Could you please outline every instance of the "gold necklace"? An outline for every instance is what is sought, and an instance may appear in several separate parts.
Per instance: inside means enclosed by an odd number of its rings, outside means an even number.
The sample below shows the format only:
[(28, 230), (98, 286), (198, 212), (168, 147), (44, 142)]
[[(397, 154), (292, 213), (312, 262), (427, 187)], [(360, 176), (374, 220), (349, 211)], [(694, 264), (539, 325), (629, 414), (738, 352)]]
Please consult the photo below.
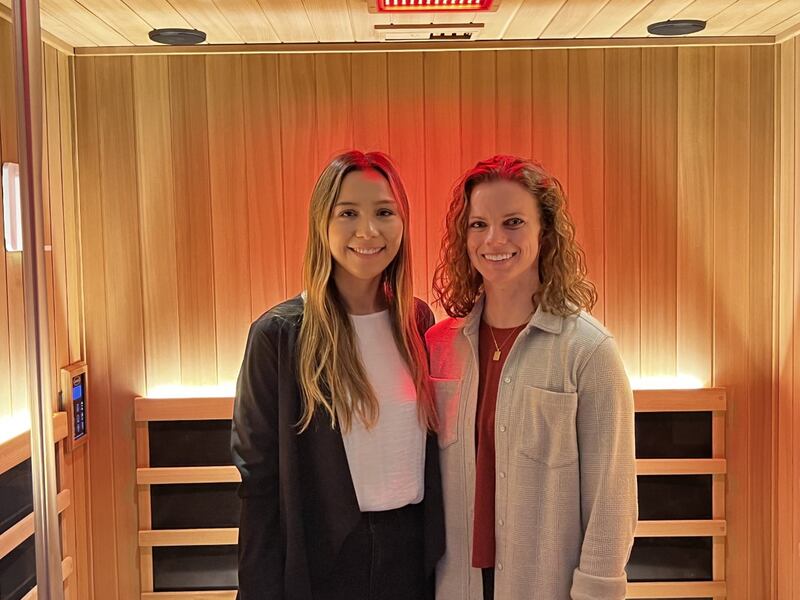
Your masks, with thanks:
[(523, 324), (519, 326), (514, 328), (510, 334), (506, 337), (502, 344), (498, 345), (497, 341), (493, 332), (493, 328), (487, 324), (493, 341), (496, 349), (491, 359), (495, 362), (500, 361), (502, 349), (509, 340), (513, 337), (515, 333), (519, 333), (516, 331), (524, 328), (527, 323), (523, 323)]

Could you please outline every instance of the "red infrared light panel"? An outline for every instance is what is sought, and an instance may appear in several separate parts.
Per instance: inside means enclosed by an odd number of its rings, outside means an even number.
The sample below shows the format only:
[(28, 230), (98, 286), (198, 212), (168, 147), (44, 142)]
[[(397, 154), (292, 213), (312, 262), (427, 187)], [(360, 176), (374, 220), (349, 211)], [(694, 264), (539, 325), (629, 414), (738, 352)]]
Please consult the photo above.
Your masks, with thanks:
[(377, 0), (377, 7), (380, 12), (423, 12), (446, 11), (467, 11), (471, 12), (489, 10), (493, 0)]

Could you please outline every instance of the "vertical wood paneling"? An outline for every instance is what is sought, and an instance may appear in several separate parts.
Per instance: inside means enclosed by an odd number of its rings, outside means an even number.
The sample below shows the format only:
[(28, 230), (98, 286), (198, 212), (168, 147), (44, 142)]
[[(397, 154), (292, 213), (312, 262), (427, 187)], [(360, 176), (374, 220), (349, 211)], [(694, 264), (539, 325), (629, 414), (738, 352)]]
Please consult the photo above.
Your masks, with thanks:
[[(0, 374), (4, 366), (4, 359), (8, 357), (8, 403), (12, 413), (24, 413), (27, 409), (27, 379), (24, 306), (22, 272), (22, 253), (6, 253), (3, 247), (4, 262), (5, 279), (4, 283), (6, 307), (5, 319), (0, 318), (0, 341), (7, 327), (8, 337), (7, 347), (0, 357)], [(16, 90), (15, 85), (2, 85), (0, 89), (0, 119), (3, 123), (2, 137), (0, 137), (0, 159), (4, 162), (19, 162), (17, 143)], [(0, 67), (0, 81), (16, 82), (16, 78), (13, 57), (13, 31), (10, 25), (3, 20), (0, 24), (0, 55), (7, 57)], [(4, 307), (0, 303), (0, 311)]]
[(647, 376), (676, 375), (677, 297), (677, 120), (678, 67), (676, 48), (644, 48), (642, 52), (641, 218), (641, 374)]
[(82, 292), (81, 257), (78, 231), (79, 217), (78, 212), (75, 165), (75, 139), (74, 124), (75, 118), (74, 95), (74, 74), (67, 56), (59, 54), (58, 61), (60, 129), (62, 160), (62, 189), (64, 196), (64, 226), (66, 274), (68, 283), (67, 308), (69, 327), (69, 363), (75, 362), (84, 356), (84, 345), (83, 334), (84, 328)]
[(678, 138), (677, 165), (678, 184), (677, 197), (677, 351), (676, 364), (678, 373), (696, 377), (702, 385), (709, 385), (712, 380), (713, 359), (712, 337), (713, 303), (713, 228), (714, 162), (707, 159), (714, 156), (715, 107), (714, 102), (714, 51), (710, 48), (680, 48), (678, 52), (678, 100), (677, 133)]
[[(66, 279), (65, 248), (64, 196), (62, 182), (63, 163), (60, 118), (60, 103), (58, 63), (58, 52), (45, 44), (43, 48), (44, 76), (44, 111), (43, 130), (46, 142), (45, 154), (48, 158), (49, 198), (49, 222), (51, 250), (48, 257), (52, 267), (47, 291), (49, 303), (52, 307), (50, 325), (51, 361), (51, 381), (59, 382), (59, 367), (69, 364), (69, 321), (67, 317), (67, 295), (68, 283)], [(60, 522), (63, 555), (77, 560), (76, 547), (76, 507), (71, 502)], [(75, 490), (76, 479), (72, 461), (67, 455), (65, 444), (59, 444), (56, 450), (59, 489)], [(65, 583), (66, 596), (74, 597), (78, 590), (77, 575), (87, 557), (81, 555), (81, 567), (68, 577)], [(53, 395), (54, 410), (59, 410), (57, 395)], [(78, 472), (78, 487), (83, 487), (82, 473)]]
[(430, 301), (429, 291), (432, 274), (428, 270), (427, 256), (431, 253), (438, 253), (438, 246), (429, 248), (427, 242), (427, 221), (426, 176), (427, 164), (424, 139), (424, 102), (423, 57), (422, 53), (390, 53), (387, 58), (388, 66), (387, 87), (392, 109), (389, 114), (389, 151), (403, 179), (409, 200), (412, 258), (414, 265), (414, 292), (417, 297)]
[(275, 225), (284, 223), (283, 185), (282, 178), (283, 163), (281, 153), (274, 151), (280, 147), (280, 112), (278, 89), (278, 58), (271, 55), (244, 56), (244, 86), (245, 146), (249, 224), (251, 296), (251, 318), (254, 319), (267, 309), (286, 298), (286, 282), (283, 228)]
[(93, 403), (91, 416), (92, 440), (88, 445), (91, 468), (90, 485), (90, 499), (91, 547), (104, 549), (93, 556), (93, 572), (92, 585), (96, 596), (118, 600), (117, 577), (114, 488), (111, 484), (114, 478), (110, 383), (109, 376), (111, 372), (108, 353), (107, 314), (103, 218), (101, 185), (100, 145), (97, 114), (98, 110), (95, 84), (97, 60), (80, 60), (76, 66), (76, 91), (77, 95), (76, 126), (78, 130), (78, 151), (80, 158), (80, 217), (84, 280), (83, 287), (86, 314), (92, 317), (86, 328), (86, 361), (93, 366), (89, 371), (89, 387), (92, 391)]
[[(598, 301), (592, 313), (601, 320), (605, 319), (604, 208), (604, 51), (568, 50), (568, 61), (569, 92), (568, 97), (568, 172), (567, 181), (570, 211), (577, 230), (577, 239), (586, 254), (589, 278), (597, 287)], [(534, 132), (534, 148), (539, 144), (539, 134)]]
[[(604, 224), (605, 270), (605, 322), (614, 333), (627, 369), (630, 376), (638, 376), (641, 370), (640, 349), (642, 301), (641, 291), (643, 258), (642, 247), (641, 208), (642, 80), (641, 49), (606, 49), (605, 54), (604, 141), (604, 213), (598, 217)], [(601, 225), (584, 221), (583, 227), (595, 230)], [(585, 250), (594, 253), (598, 250), (593, 247)]]
[(137, 140), (147, 149), (137, 152), (138, 201), (141, 223), (142, 291), (144, 312), (146, 377), (148, 389), (163, 385), (179, 385), (181, 381), (180, 333), (179, 324), (174, 178), (173, 174), (168, 57), (133, 57), (133, 71), (135, 123)]
[(315, 56), (316, 94), (316, 111), (318, 124), (316, 149), (321, 161), (326, 163), (335, 156), (354, 147), (353, 140), (353, 112), (351, 56), (347, 54), (321, 54)]
[[(75, 85), (73, 65), (67, 56), (59, 53), (57, 59), (59, 102), (60, 145), (61, 149), (64, 247), (69, 354), (65, 365), (76, 362), (85, 358), (83, 300), (83, 285), (79, 229), (80, 219), (76, 179), (75, 96)], [(64, 454), (64, 472), (71, 472), (71, 513), (74, 519), (74, 571), (73, 598), (90, 600), (94, 599), (91, 521), (90, 478), (88, 457), (89, 447), (85, 445)]]
[(213, 282), (213, 251), (212, 240), (205, 60), (202, 56), (187, 57), (169, 57), (170, 105), (172, 124), (172, 152), (175, 202), (178, 308), (180, 325), (181, 376), (183, 385), (208, 385), (217, 383), (217, 369)]
[(777, 184), (776, 263), (775, 271), (776, 285), (777, 332), (774, 346), (776, 355), (777, 401), (775, 418), (776, 480), (775, 517), (773, 521), (773, 545), (776, 567), (776, 587), (779, 598), (795, 599), (800, 588), (800, 557), (796, 551), (800, 542), (800, 483), (800, 401), (800, 330), (797, 325), (800, 320), (800, 228), (800, 172), (798, 161), (800, 152), (800, 38), (796, 37), (780, 45), (777, 106), (780, 124), (776, 146), (779, 162)]
[(317, 132), (315, 108), (316, 102), (314, 57), (309, 55), (279, 55), (279, 80), (281, 123), (281, 151), (284, 167), (284, 193), (283, 198), (285, 221), (284, 225), (287, 295), (295, 295), (302, 290), (301, 269), (308, 225), (308, 207), (313, 187), (323, 163), (316, 154), (315, 143)]
[[(602, 138), (602, 124), (598, 130), (593, 118), (601, 118), (602, 107), (590, 115), (583, 115), (583, 102), (589, 102), (587, 98), (573, 102), (571, 96), (581, 89), (598, 95), (594, 98), (602, 98), (602, 69), (598, 78), (586, 83), (587, 88), (582, 88), (583, 83), (576, 82), (575, 92), (570, 92), (570, 55), (567, 50), (533, 51), (531, 55), (532, 113), (532, 157), (557, 177), (569, 194), (570, 156), (569, 152), (573, 119), (579, 119), (574, 134), (577, 139), (583, 124), (595, 123), (595, 128), (590, 131), (592, 142), (600, 142)], [(578, 64), (583, 61), (577, 58)]]
[(773, 330), (773, 270), (765, 267), (773, 264), (774, 185), (774, 98), (762, 91), (775, 89), (774, 65), (776, 49), (772, 47), (751, 47), (750, 68), (750, 158), (749, 219), (750, 223), (748, 345), (750, 349), (747, 368), (748, 378), (749, 413), (747, 417), (750, 434), (747, 456), (750, 462), (750, 512), (748, 516), (750, 531), (748, 546), (751, 550), (748, 598), (769, 598), (771, 591), (770, 587), (772, 562), (770, 527), (772, 516), (772, 470), (764, 467), (772, 464), (772, 338), (764, 334)]
[(516, 51), (496, 52), (496, 124), (497, 128), (496, 139), (496, 148), (498, 153), (510, 154), (529, 158), (533, 158), (532, 133), (533, 102), (532, 89), (532, 52), (524, 51)]
[(461, 163), (466, 170), (479, 161), (496, 154), (496, 124), (498, 111), (496, 99), (497, 93), (495, 84), (496, 76), (496, 52), (460, 52), (461, 137)]
[[(800, 168), (798, 168), (798, 157), (800, 157), (800, 39), (795, 36), (794, 73), (794, 139), (793, 232), (793, 252), (794, 272), (792, 298), (793, 315), (791, 321), (793, 350), (792, 380), (793, 420), (793, 454), (792, 458), (793, 504), (789, 513), (794, 515), (793, 534), (793, 548), (800, 548), (800, 344), (800, 277), (798, 273), (800, 269), (800, 210)], [(793, 592), (797, 596), (800, 589), (800, 550), (794, 554), (792, 570), (793, 576)]]
[[(389, 145), (389, 130), (388, 119), (389, 103), (387, 81), (387, 53), (361, 53), (352, 55), (352, 72), (353, 142), (355, 147), (363, 151), (378, 151), (387, 152)], [(324, 97), (318, 97), (318, 103), (325, 103)], [(323, 122), (318, 119), (318, 127), (323, 127)]]
[(428, 252), (427, 261), (428, 273), (431, 277), (434, 271), (442, 238), (444, 219), (454, 183), (463, 170), (459, 144), (453, 142), (460, 139), (462, 124), (460, 109), (460, 75), (459, 54), (454, 52), (423, 54), (424, 74), (424, 100), (425, 104), (424, 123), (424, 146), (427, 165), (425, 191), (426, 195), (427, 239)]
[[(595, 313), (617, 337), (631, 375), (689, 374), (729, 389), (728, 444), (730, 492), (727, 499), (731, 552), (728, 558), (729, 598), (761, 597), (771, 585), (769, 520), (771, 435), (771, 321), (773, 244), (771, 127), (772, 67), (769, 48), (713, 48), (404, 53), (391, 54), (170, 57), (153, 87), (140, 80), (139, 65), (116, 59), (80, 58), (78, 93), (82, 199), (83, 241), (86, 302), (93, 319), (87, 338), (94, 369), (115, 374), (120, 362), (115, 330), (130, 337), (136, 311), (144, 315), (142, 349), (126, 349), (135, 369), (122, 375), (126, 382), (137, 380), (137, 353), (147, 357), (146, 374), (150, 382), (150, 315), (177, 313), (171, 348), (178, 344), (182, 383), (209, 384), (235, 376), (247, 323), (271, 305), (300, 291), (309, 197), (318, 174), (333, 153), (351, 146), (388, 151), (396, 160), (410, 196), (416, 294), (425, 298), (441, 242), (443, 219), (455, 180), (474, 162), (498, 151), (534, 155), (568, 187), (569, 206), (600, 297)], [(149, 236), (144, 190), (150, 178), (171, 176), (174, 196), (175, 294), (149, 299), (144, 287), (151, 267), (141, 266), (143, 304), (123, 320), (111, 292), (122, 246), (146, 261)], [(127, 480), (116, 472), (128, 458), (130, 431), (121, 426), (117, 377), (99, 383), (99, 419), (111, 429), (92, 449), (92, 483), (103, 508), (115, 506), (110, 518), (95, 510), (100, 526), (112, 529), (130, 515), (97, 482), (114, 471), (114, 493), (127, 493)], [(99, 558), (95, 589), (105, 591), (112, 571), (124, 581), (129, 541), (122, 533), (93, 533), (95, 547), (113, 547), (118, 556)], [(146, 136), (157, 120), (172, 165), (149, 166)], [(130, 201), (144, 228), (132, 242), (106, 210), (119, 211)], [(778, 322), (792, 321), (797, 283), (784, 293)], [(101, 59), (121, 71), (94, 83)], [(797, 266), (780, 246), (782, 275)], [(132, 188), (114, 200), (116, 178)], [(797, 220), (794, 210), (783, 203), (779, 215)], [(133, 257), (126, 276), (140, 268)], [(789, 409), (778, 404), (778, 422)], [(118, 110), (113, 128), (106, 115)], [(780, 235), (797, 236), (791, 227)]]
[[(4, 20), (0, 20), (0, 81), (5, 83), (0, 88), (0, 164), (15, 161), (12, 157), (16, 144), (16, 117), (14, 113), (13, 94), (14, 86), (6, 83), (15, 81), (13, 56), (14, 56), (11, 25)], [(13, 411), (11, 388), (10, 350), (7, 273), (5, 245), (3, 243), (0, 259), (0, 415), (10, 415)], [(4, 216), (0, 210), (0, 224), (4, 224)]]
[(207, 88), (210, 174), (212, 217), (215, 312), (218, 378), (219, 383), (234, 381), (238, 372), (251, 319), (250, 287), (249, 228), (246, 173), (243, 92), (242, 57), (235, 55), (207, 56)]
[[(80, 255), (76, 250), (78, 226), (77, 203), (74, 185), (74, 129), (72, 71), (68, 57), (49, 45), (42, 44), (42, 198), (46, 295), (49, 326), (50, 356), (50, 376), (54, 386), (58, 386), (59, 367), (83, 358), (83, 323), (80, 299), (82, 294)], [(13, 412), (27, 414), (24, 301), (21, 280), (22, 254), (7, 256), (4, 246), (0, 246), (0, 388), (0, 430), (4, 426), (3, 421)], [(87, 540), (87, 496), (86, 447), (68, 453), (64, 443), (55, 447), (57, 482), (60, 491), (69, 490), (72, 500), (60, 519), (62, 556), (72, 558), (74, 567), (64, 584), (65, 597), (92, 599), (89, 585), (91, 553)], [(12, 25), (0, 18), (0, 162), (18, 162), (17, 141), (16, 90)], [(60, 409), (58, 395), (53, 392), (51, 399), (54, 410)], [(15, 370), (11, 371), (12, 353)]]
[[(749, 196), (750, 127), (749, 110), (750, 86), (750, 60), (748, 47), (716, 48), (715, 85), (715, 113), (722, 126), (716, 128), (715, 138), (714, 199), (714, 354), (715, 360), (714, 385), (727, 387), (728, 405), (728, 454), (729, 490), (727, 508), (729, 545), (734, 548), (746, 548), (749, 541), (749, 459), (747, 453), (750, 437), (748, 422), (748, 324), (749, 298), (747, 292), (751, 268), (747, 257), (750, 249)], [(749, 557), (747, 553), (731, 552), (728, 561), (728, 597), (732, 600), (745, 599), (749, 588)]]
[[(137, 536), (134, 433), (133, 418), (133, 399), (144, 386), (144, 354), (140, 256), (138, 251), (139, 235), (139, 219), (137, 202), (135, 127), (133, 112), (133, 77), (131, 59), (102, 58), (97, 61), (95, 78), (98, 101), (96, 105), (100, 156), (102, 211), (106, 276), (108, 356), (111, 369), (110, 384), (114, 502), (115, 508), (115, 534), (125, 542), (116, 544), (117, 574), (115, 586), (121, 598), (133, 598), (139, 591), (138, 554), (134, 545), (125, 543)], [(107, 506), (97, 506), (102, 510), (107, 510)], [(104, 591), (95, 589), (102, 596)]]

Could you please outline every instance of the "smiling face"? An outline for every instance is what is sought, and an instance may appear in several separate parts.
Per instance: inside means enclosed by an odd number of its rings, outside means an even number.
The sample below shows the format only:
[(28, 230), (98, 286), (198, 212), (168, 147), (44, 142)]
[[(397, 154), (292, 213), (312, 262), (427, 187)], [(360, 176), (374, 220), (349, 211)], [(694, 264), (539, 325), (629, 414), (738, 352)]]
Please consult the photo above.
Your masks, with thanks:
[(388, 181), (376, 170), (361, 170), (348, 173), (342, 181), (337, 201), (333, 206), (328, 225), (328, 238), (333, 259), (333, 275), (339, 285), (346, 285), (348, 278), (367, 282), (379, 278), (398, 253), (403, 237), (403, 223), (398, 206)]
[(533, 277), (538, 281), (538, 260), (540, 240), (540, 221), (538, 203), (531, 193), (518, 183), (506, 180), (497, 180), (479, 183), (470, 194), (467, 239), (467, 249), (472, 266), (483, 276), (484, 285), (502, 287), (518, 284), (529, 287)]

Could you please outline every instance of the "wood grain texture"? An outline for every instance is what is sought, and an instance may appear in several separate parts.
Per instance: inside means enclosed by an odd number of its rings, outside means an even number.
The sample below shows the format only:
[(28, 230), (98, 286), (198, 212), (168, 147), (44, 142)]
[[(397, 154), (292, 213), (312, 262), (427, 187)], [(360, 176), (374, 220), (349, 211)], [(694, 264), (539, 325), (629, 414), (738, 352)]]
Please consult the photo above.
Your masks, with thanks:
[[(113, 450), (110, 397), (108, 342), (106, 332), (107, 312), (106, 308), (102, 210), (100, 186), (100, 154), (95, 85), (95, 61), (76, 64), (76, 126), (78, 130), (78, 151), (81, 157), (80, 169), (80, 197), (81, 239), (83, 262), (85, 310), (92, 316), (92, 326), (86, 328), (87, 361), (92, 365), (89, 375), (89, 384), (93, 394), (92, 426), (95, 430), (88, 448), (91, 465), (90, 482), (90, 496), (92, 500), (90, 518), (91, 547), (115, 548), (114, 490), (110, 484), (114, 476), (111, 461)], [(93, 572), (92, 589), (103, 589), (108, 598), (117, 599), (116, 580), (117, 567), (113, 554), (105, 552), (93, 559)]]
[[(569, 197), (569, 210), (576, 227), (576, 239), (586, 254), (589, 278), (597, 287), (598, 301), (593, 311), (594, 315), (602, 321), (605, 317), (605, 267), (604, 182), (605, 148), (604, 135), (604, 51), (575, 51), (567, 51), (568, 57), (568, 172), (566, 185)], [(534, 133), (534, 145), (539, 136)]]
[[(584, 223), (583, 229), (597, 230), (602, 222), (605, 254), (605, 322), (614, 333), (629, 375), (637, 378), (641, 372), (641, 341), (643, 256), (649, 240), (643, 239), (642, 216), (642, 51), (638, 49), (610, 49), (605, 51), (604, 144), (604, 211), (598, 223)], [(586, 248), (592, 255), (597, 251)]]
[[(145, 386), (143, 323), (140, 255), (132, 252), (139, 240), (139, 216), (137, 205), (135, 126), (133, 114), (133, 77), (131, 59), (119, 63), (113, 59), (97, 60), (95, 83), (98, 96), (97, 111), (98, 134), (100, 146), (100, 186), (106, 280), (108, 356), (113, 375), (109, 378), (110, 417), (112, 444), (113, 495), (115, 510), (114, 534), (117, 539), (116, 547), (117, 579), (113, 586), (123, 598), (132, 597), (139, 589), (136, 547), (128, 542), (138, 529), (135, 505), (136, 490), (132, 470), (135, 466), (133, 414), (133, 397)], [(96, 587), (95, 593), (105, 596), (105, 589)], [(96, 510), (107, 510), (106, 506), (99, 505)]]
[[(579, 87), (571, 92), (570, 55), (567, 50), (548, 50), (531, 53), (532, 114), (531, 118), (533, 130), (531, 134), (532, 158), (539, 162), (561, 182), (566, 191), (570, 192), (570, 155), (571, 117), (576, 117), (579, 110), (577, 101), (569, 100), (579, 92)], [(569, 194), (568, 205), (573, 216), (575, 202)], [(524, 130), (520, 132), (524, 140), (526, 135)], [(522, 86), (526, 85), (523, 77)], [(597, 92), (597, 87), (592, 91)]]
[(172, 128), (172, 150), (175, 202), (178, 309), (180, 324), (181, 380), (184, 385), (207, 385), (217, 383), (216, 331), (214, 317), (212, 225), (206, 92), (205, 60), (201, 57), (186, 58), (170, 57), (168, 63)]
[[(352, 78), (351, 88), (353, 136), (353, 147), (363, 151), (376, 151), (387, 152), (389, 148), (389, 110), (387, 53), (372, 53), (370, 54), (356, 54), (351, 56)], [(320, 118), (317, 125), (321, 131), (326, 125)], [(317, 95), (318, 104), (325, 103), (325, 97)]]
[(642, 98), (641, 189), (641, 298), (640, 371), (643, 376), (664, 376), (677, 375), (677, 173), (677, 143), (678, 63), (677, 48), (644, 48), (642, 52)]
[(242, 59), (240, 55), (206, 57), (210, 179), (211, 193), (213, 261), (217, 362), (217, 378), (219, 383), (229, 383), (235, 381), (244, 351), (244, 344), (251, 319), (250, 286), (249, 225), (245, 148)]
[(800, 487), (797, 482), (800, 471), (800, 453), (798, 449), (800, 437), (800, 341), (799, 317), (800, 280), (798, 276), (800, 244), (800, 170), (797, 166), (797, 158), (800, 154), (800, 50), (798, 37), (781, 44), (779, 48), (779, 66), (776, 105), (781, 126), (777, 131), (776, 148), (779, 166), (775, 184), (777, 188), (776, 217), (775, 265), (777, 328), (774, 344), (775, 353), (776, 405), (773, 428), (775, 439), (775, 511), (772, 530), (776, 573), (776, 587), (779, 598), (794, 598), (800, 586), (800, 559), (796, 551), (800, 542), (800, 525), (796, 510), (800, 503)]
[(749, 445), (746, 452), (750, 462), (750, 484), (751, 496), (749, 507), (750, 538), (747, 544), (754, 550), (750, 563), (750, 581), (749, 598), (769, 597), (771, 590), (770, 583), (773, 560), (770, 529), (772, 518), (772, 470), (763, 467), (773, 464), (772, 447), (772, 423), (773, 403), (771, 399), (773, 386), (772, 340), (762, 332), (773, 330), (774, 305), (773, 272), (763, 266), (774, 264), (773, 238), (775, 193), (774, 186), (774, 99), (762, 93), (764, 89), (775, 89), (775, 48), (766, 47), (750, 49), (750, 97), (749, 101), (750, 141), (750, 179), (748, 212), (750, 224), (749, 282), (748, 343), (748, 394), (750, 401), (747, 419), (750, 430)]
[(283, 183), (284, 194), (282, 199), (285, 217), (284, 232), (285, 238), (286, 294), (292, 296), (302, 291), (301, 270), (308, 226), (308, 208), (314, 184), (325, 160), (320, 158), (314, 144), (317, 134), (315, 78), (314, 56), (304, 55), (280, 55), (279, 60), (279, 87), (281, 118), (281, 154), (284, 162)]
[[(496, 52), (475, 53), (471, 52), (461, 52), (460, 59), (461, 131), (461, 162), (465, 168), (470, 168), (478, 162), (496, 154), (497, 142), (497, 119), (498, 114), (496, 80)], [(524, 78), (519, 84), (524, 86)]]
[[(42, 25), (51, 38), (60, 38), (59, 43), (66, 47), (125, 46), (132, 48), (152, 48), (154, 44), (146, 35), (150, 29), (160, 27), (192, 27), (207, 31), (210, 44), (329, 43), (375, 42), (381, 39), (373, 27), (379, 24), (415, 25), (458, 23), (482, 23), (479, 40), (538, 40), (651, 39), (645, 29), (648, 24), (666, 19), (691, 18), (707, 20), (709, 25), (703, 35), (734, 37), (772, 35), (789, 31), (797, 22), (798, 11), (794, 0), (658, 0), (506, 0), (495, 3), (493, 10), (485, 12), (471, 10), (422, 14), (369, 12), (375, 5), (364, 0), (233, 0), (211, 2), (204, 0), (42, 0)], [(0, 0), (0, 6), (11, 6), (11, 0)]]
[(278, 90), (278, 59), (274, 56), (248, 56), (243, 58), (243, 94), (245, 126), (245, 146), (250, 250), (249, 248), (250, 266), (251, 315), (253, 320), (267, 309), (282, 301), (286, 296), (285, 250), (284, 230), (274, 224), (285, 222), (283, 203), (273, 200), (283, 197), (282, 156), (276, 149), (280, 148), (280, 112)]
[(452, 188), (464, 169), (459, 144), (453, 142), (460, 139), (463, 124), (461, 119), (460, 96), (460, 62), (458, 52), (423, 54), (424, 88), (424, 146), (426, 159), (429, 166), (425, 171), (426, 217), (428, 254), (426, 264), (429, 276), (433, 275), (444, 230), (444, 220), (452, 195)]
[[(353, 88), (355, 84), (351, 63), (352, 57), (347, 54), (335, 54), (325, 55), (315, 55), (315, 69), (316, 113), (319, 124), (316, 150), (322, 160), (327, 162), (337, 155), (354, 148), (353, 136), (355, 123), (353, 118), (355, 101)], [(360, 101), (357, 108), (363, 108)]]
[[(570, 211), (601, 298), (595, 312), (617, 338), (632, 375), (693, 375), (702, 384), (728, 388), (728, 403), (714, 395), (682, 408), (713, 407), (715, 432), (727, 418), (727, 468), (714, 463), (715, 520), (727, 520), (727, 537), (731, 550), (726, 571), (738, 580), (727, 594), (760, 594), (771, 585), (770, 552), (768, 489), (777, 479), (763, 463), (772, 457), (772, 422), (789, 414), (780, 402), (772, 413), (772, 341), (773, 263), (780, 264), (785, 280), (796, 265), (790, 253), (777, 245), (772, 226), (790, 212), (786, 201), (772, 214), (763, 207), (772, 192), (772, 78), (777, 77), (768, 48), (726, 48), (536, 50), (378, 54), (214, 56), (172, 56), (167, 59), (168, 88), (150, 98), (138, 83), (137, 63), (129, 64), (131, 106), (156, 112), (168, 97), (169, 119), (161, 136), (170, 140), (174, 199), (177, 326), (181, 381), (186, 385), (212, 385), (236, 370), (245, 326), (269, 306), (300, 290), (308, 205), (314, 181), (331, 153), (351, 145), (375, 144), (393, 155), (409, 189), (416, 295), (429, 298), (429, 280), (438, 257), (444, 213), (456, 178), (476, 160), (496, 151), (530, 152), (567, 185)], [(154, 309), (172, 314), (175, 299), (143, 301), (140, 342), (125, 351), (133, 360), (133, 372), (115, 373), (122, 353), (96, 332), (126, 327), (107, 298), (117, 275), (108, 254), (116, 245), (129, 244), (128, 255), (144, 257), (145, 232), (110, 242), (102, 210), (115, 190), (102, 165), (133, 165), (135, 196), (123, 195), (143, 220), (142, 191), (148, 157), (137, 156), (147, 148), (135, 117), (118, 117), (126, 129), (114, 143), (98, 129), (99, 86), (92, 82), (99, 58), (77, 57), (84, 291), (93, 322), (86, 344), (96, 373), (106, 374), (98, 384), (100, 422), (112, 427), (118, 412), (115, 380), (139, 381), (138, 369), (151, 351), (147, 332)], [(92, 482), (97, 487), (126, 453), (128, 429), (117, 423), (118, 432), (103, 434), (91, 450)], [(197, 416), (191, 400), (162, 407), (172, 419)], [(792, 286), (775, 318), (788, 327), (796, 293)], [(670, 399), (637, 392), (637, 405), (654, 410)], [(146, 396), (153, 373), (144, 362), (145, 383), (128, 396)], [(228, 277), (234, 293), (220, 297), (219, 283)], [(222, 400), (209, 414), (229, 414), (229, 400)], [(111, 529), (116, 517), (98, 516), (98, 522)], [(136, 156), (123, 141), (132, 131)], [(795, 236), (793, 228), (783, 224), (780, 236)], [(100, 505), (112, 505), (98, 487)], [(715, 459), (725, 460), (726, 454), (715, 445)], [(216, 175), (210, 153), (220, 162)], [(222, 336), (239, 327), (227, 343)], [(796, 343), (786, 332), (781, 340)]]
[(677, 329), (676, 368), (678, 373), (694, 376), (704, 385), (711, 382), (713, 367), (712, 326), (713, 318), (713, 263), (714, 239), (708, 233), (713, 230), (713, 197), (714, 191), (713, 162), (706, 159), (714, 153), (715, 110), (714, 103), (714, 50), (702, 48), (678, 49), (677, 164), (677, 278), (676, 325)]
[(496, 149), (498, 153), (510, 154), (528, 158), (534, 158), (532, 145), (533, 115), (534, 111), (532, 89), (533, 83), (532, 52), (522, 51), (496, 52), (496, 123)]
[[(727, 455), (729, 467), (727, 512), (730, 548), (749, 546), (750, 526), (748, 516), (750, 462), (747, 452), (751, 435), (748, 419), (749, 407), (747, 361), (748, 336), (747, 331), (748, 295), (742, 292), (748, 288), (750, 264), (745, 258), (750, 250), (749, 195), (750, 111), (750, 54), (748, 48), (720, 49), (715, 51), (715, 114), (723, 126), (716, 127), (715, 139), (714, 198), (714, 333), (715, 361), (714, 385), (727, 387), (729, 405), (727, 427), (732, 435), (728, 438)], [(730, 552), (727, 573), (730, 598), (746, 598), (750, 583), (749, 556), (745, 553)]]
[[(391, 101), (391, 109), (388, 116), (389, 136), (389, 152), (404, 182), (408, 196), (412, 260), (414, 265), (413, 282), (415, 296), (430, 302), (430, 284), (432, 273), (428, 269), (428, 257), (430, 252), (438, 252), (438, 247), (428, 247), (427, 234), (427, 210), (426, 179), (427, 165), (424, 139), (424, 91), (423, 55), (419, 53), (390, 53), (387, 57), (387, 91)], [(423, 126), (409, 127), (408, 123), (417, 123)]]
[(179, 315), (176, 235), (175, 192), (173, 171), (168, 57), (135, 57), (132, 62), (134, 83), (134, 103), (137, 139), (147, 141), (147, 151), (137, 153), (138, 203), (141, 221), (140, 242), (142, 261), (142, 289), (145, 331), (145, 357), (148, 388), (163, 385), (179, 385), (181, 380), (180, 322)]

